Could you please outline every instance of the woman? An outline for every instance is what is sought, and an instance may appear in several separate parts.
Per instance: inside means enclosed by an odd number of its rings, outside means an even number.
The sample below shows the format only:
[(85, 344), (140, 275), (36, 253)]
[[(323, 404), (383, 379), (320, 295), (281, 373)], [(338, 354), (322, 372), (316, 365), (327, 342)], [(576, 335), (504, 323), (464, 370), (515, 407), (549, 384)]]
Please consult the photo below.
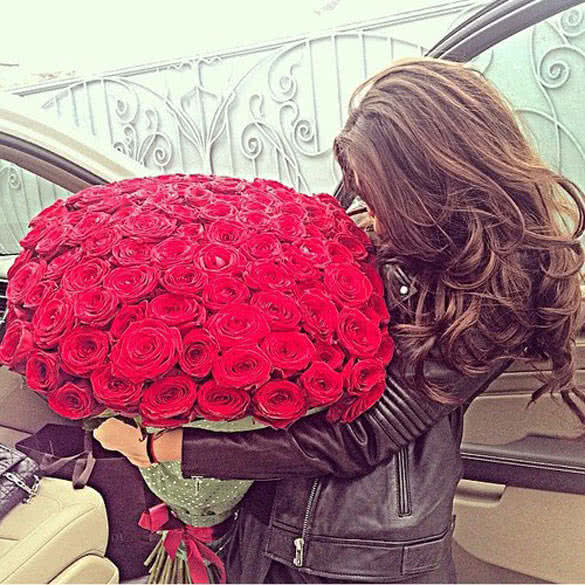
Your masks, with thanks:
[[(584, 230), (585, 212), (580, 190), (568, 180), (547, 168), (525, 140), (510, 109), (484, 78), (464, 66), (439, 60), (416, 59), (398, 62), (362, 85), (354, 94), (349, 119), (333, 145), (348, 189), (361, 196), (374, 220), (397, 354), (389, 372), (387, 389), (378, 404), (349, 425), (329, 425), (321, 413), (299, 421), (286, 432), (266, 430), (245, 434), (220, 434), (191, 429), (168, 432), (154, 443), (154, 455), (160, 460), (181, 459), (185, 475), (258, 479), (243, 501), (233, 537), (225, 553), (228, 576), (232, 582), (453, 582), (455, 578), (450, 550), (453, 496), (461, 471), (459, 452), (464, 407), (514, 360), (551, 359), (552, 373), (534, 396), (557, 391), (583, 422), (582, 395), (573, 386), (576, 322), (581, 300), (579, 279), (584, 255), (578, 240)], [(96, 433), (106, 447), (119, 450), (140, 466), (150, 462), (136, 430), (110, 419)]]

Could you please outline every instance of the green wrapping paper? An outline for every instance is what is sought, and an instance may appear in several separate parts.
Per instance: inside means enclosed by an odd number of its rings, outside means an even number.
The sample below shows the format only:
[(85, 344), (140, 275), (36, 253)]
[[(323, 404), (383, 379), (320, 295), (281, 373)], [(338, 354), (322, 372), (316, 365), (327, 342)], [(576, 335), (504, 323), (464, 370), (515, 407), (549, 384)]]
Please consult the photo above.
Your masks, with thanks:
[[(209, 527), (221, 523), (231, 515), (252, 484), (253, 480), (223, 480), (202, 477), (184, 478), (181, 471), (181, 465), (179, 461), (157, 463), (150, 467), (141, 469), (142, 476), (151, 491), (159, 498), (166, 503), (177, 518), (186, 524), (193, 526)], [(219, 432), (235, 432), (252, 431), (266, 427), (250, 416), (231, 422), (198, 420), (184, 426)], [(156, 432), (160, 429), (147, 428), (147, 432)]]

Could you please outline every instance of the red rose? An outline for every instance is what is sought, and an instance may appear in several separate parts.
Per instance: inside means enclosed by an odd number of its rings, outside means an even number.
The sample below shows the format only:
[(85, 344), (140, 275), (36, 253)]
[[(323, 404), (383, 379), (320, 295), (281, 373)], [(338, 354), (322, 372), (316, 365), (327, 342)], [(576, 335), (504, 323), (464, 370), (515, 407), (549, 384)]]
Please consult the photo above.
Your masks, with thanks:
[(20, 246), (26, 250), (29, 249), (34, 249), (36, 245), (41, 239), (48, 228), (48, 224), (36, 224), (26, 235), (26, 236), (19, 241)]
[(33, 251), (29, 249), (21, 251), (14, 261), (8, 269), (7, 274), (8, 279), (11, 279), (20, 267), (25, 264), (29, 262), (33, 257)]
[(98, 212), (90, 212), (88, 213), (84, 213), (80, 220), (73, 226), (69, 232), (69, 239), (75, 243), (80, 243), (93, 233), (99, 230), (101, 230), (109, 224), (111, 217), (108, 213)]
[(328, 269), (324, 279), (324, 284), (336, 300), (344, 307), (359, 307), (368, 301), (373, 292), (373, 288), (370, 281), (357, 266), (350, 264), (332, 264)]
[(190, 242), (184, 238), (173, 236), (162, 241), (153, 247), (151, 253), (152, 260), (160, 266), (165, 268), (172, 265), (191, 261), (195, 252), (194, 248)]
[(256, 307), (242, 303), (232, 303), (222, 309), (211, 318), (208, 325), (208, 331), (215, 338), (222, 348), (225, 348), (246, 343), (255, 344), (265, 337), (271, 331), (268, 323), (262, 311)]
[(278, 291), (261, 291), (253, 295), (251, 303), (257, 306), (264, 313), (268, 320), (272, 330), (293, 330), (298, 327), (301, 316), (301, 311), (299, 306), (294, 299)]
[(260, 228), (267, 225), (269, 222), (270, 218), (265, 212), (259, 211), (251, 211), (247, 212), (243, 212), (238, 215), (238, 220), (242, 223), (251, 228)]
[(211, 279), (203, 291), (203, 301), (206, 307), (212, 310), (218, 310), (232, 303), (244, 303), (250, 296), (250, 291), (241, 279), (227, 276), (220, 276)]
[(152, 244), (132, 238), (124, 238), (116, 243), (111, 250), (113, 257), (117, 263), (123, 266), (136, 265), (141, 265), (149, 262), (151, 256)]
[(196, 221), (200, 216), (199, 210), (195, 207), (176, 202), (166, 202), (159, 207), (170, 216), (177, 219), (182, 222), (186, 222), (191, 223)]
[(246, 202), (246, 209), (250, 211), (254, 211), (258, 212), (267, 213), (271, 212), (272, 206), (267, 205), (260, 201), (254, 200), (250, 200)]
[(61, 359), (61, 365), (64, 371), (75, 376), (86, 376), (91, 372), (102, 365), (107, 360), (109, 349), (109, 344), (108, 335), (102, 331), (88, 327), (79, 327), (66, 335), (61, 341), (59, 345), (59, 355)]
[(375, 358), (379, 359), (383, 364), (389, 364), (393, 356), (395, 348), (395, 344), (394, 341), (385, 328), (381, 334), (381, 340), (380, 345), (376, 354)]
[(64, 248), (66, 242), (70, 239), (69, 232), (69, 227), (65, 225), (53, 225), (44, 231), (42, 238), (38, 242), (35, 247), (35, 250), (40, 256), (51, 257)]
[(354, 398), (349, 398), (343, 399), (330, 407), (327, 413), (327, 420), (330, 422), (350, 423), (366, 411), (378, 401), (382, 395), (385, 389), (385, 383), (380, 383), (367, 393)]
[(217, 421), (228, 421), (240, 419), (245, 415), (250, 403), (250, 397), (248, 393), (242, 390), (235, 388), (225, 388), (217, 385), (214, 380), (210, 380), (199, 387), (196, 410), (197, 414), (208, 420)]
[(343, 379), (341, 374), (333, 370), (327, 363), (318, 361), (312, 364), (300, 377), (300, 381), (307, 393), (309, 407), (316, 406), (328, 406), (340, 399), (343, 393)]
[(102, 259), (98, 258), (91, 258), (69, 268), (63, 275), (61, 285), (66, 291), (73, 292), (79, 292), (102, 284), (106, 276), (110, 272), (110, 267), (109, 263)]
[(119, 309), (110, 326), (110, 334), (113, 339), (118, 339), (131, 323), (142, 320), (145, 318), (148, 301), (141, 301), (143, 302), (133, 305), (126, 305)]
[(45, 208), (29, 221), (29, 225), (33, 227), (39, 224), (45, 225), (51, 220), (65, 217), (67, 214), (67, 210), (64, 199), (57, 199), (53, 204)]
[(297, 216), (287, 214), (283, 214), (274, 218), (270, 225), (270, 229), (276, 233), (280, 239), (288, 242), (292, 242), (298, 239), (303, 238), (306, 234), (306, 230), (301, 218)]
[(387, 325), (389, 322), (390, 318), (386, 303), (382, 297), (376, 293), (373, 293), (365, 305), (361, 309), (364, 314), (370, 319), (378, 324)]
[(128, 193), (132, 193), (138, 190), (144, 190), (153, 191), (157, 190), (157, 184), (151, 178), (145, 177), (147, 178), (136, 178), (126, 179), (118, 182), (115, 187), (117, 193), (121, 194)]
[(300, 281), (314, 280), (319, 278), (320, 274), (310, 259), (306, 257), (296, 248), (292, 246), (283, 246), (283, 252), (284, 258), (283, 267), (295, 280)]
[(106, 227), (93, 233), (83, 240), (81, 247), (85, 254), (89, 256), (95, 256), (99, 257), (107, 255), (111, 252), (114, 245), (121, 239), (121, 235), (119, 231), (113, 228)]
[(52, 280), (44, 280), (37, 283), (36, 285), (29, 289), (24, 298), (23, 303), (23, 307), (28, 308), (35, 308), (50, 297), (57, 289), (57, 285)]
[(104, 327), (114, 316), (118, 307), (118, 298), (110, 291), (100, 287), (96, 287), (77, 293), (73, 297), (73, 305), (74, 315), (78, 318), (81, 323), (97, 327)]
[(8, 324), (0, 345), (0, 363), (7, 366), (12, 369), (19, 371), (22, 369), (29, 353), (33, 348), (33, 336), (31, 330), (30, 324), (20, 320), (13, 320)]
[(209, 221), (213, 221), (217, 219), (227, 218), (235, 216), (237, 211), (236, 207), (226, 202), (220, 201), (216, 201), (207, 204), (200, 209), (201, 217)]
[(75, 420), (85, 418), (96, 415), (103, 411), (103, 407), (98, 404), (93, 397), (88, 383), (84, 380), (80, 380), (76, 382), (67, 382), (63, 385), (48, 394), (48, 404), (50, 408), (58, 414), (66, 418)]
[(32, 260), (24, 264), (17, 270), (9, 280), (6, 294), (9, 302), (15, 304), (20, 304), (30, 290), (38, 284), (46, 271), (47, 265), (44, 260), (36, 261)]
[(183, 340), (183, 350), (179, 360), (180, 366), (183, 372), (196, 378), (205, 378), (211, 371), (212, 365), (216, 361), (219, 351), (219, 347), (216, 341), (205, 331), (201, 329), (194, 329), (189, 331)]
[(364, 243), (355, 237), (350, 235), (340, 234), (336, 239), (338, 244), (342, 245), (352, 253), (353, 258), (357, 261), (362, 261), (368, 257), (368, 251), (365, 246)]
[(321, 268), (325, 267), (331, 260), (326, 244), (324, 239), (317, 237), (309, 237), (296, 240), (292, 245), (294, 247), (308, 260), (312, 262), (314, 266)]
[(152, 319), (146, 319), (132, 323), (128, 326), (113, 349), (110, 356), (114, 375), (125, 378), (133, 382), (138, 383), (154, 379), (166, 373), (177, 363), (182, 350), (182, 343), (180, 333), (176, 328), (172, 328), (159, 321)]
[(176, 226), (176, 220), (169, 218), (164, 214), (146, 210), (142, 210), (125, 218), (121, 226), (123, 231), (128, 235), (143, 240), (155, 242), (170, 236), (175, 232)]
[(126, 415), (135, 416), (138, 412), (138, 405), (143, 393), (143, 385), (139, 383), (133, 383), (113, 375), (111, 364), (106, 364), (92, 371), (90, 376), (93, 393), (97, 401), (112, 409), (120, 411)]
[(234, 248), (225, 245), (212, 243), (201, 248), (198, 253), (198, 261), (200, 266), (208, 272), (220, 275), (227, 275), (240, 272), (243, 264), (242, 259), (238, 251)]
[[(255, 178), (252, 182), (252, 187), (255, 187), (264, 191), (269, 188), (272, 191), (278, 193), (286, 193), (292, 190), (281, 183), (275, 180)], [(265, 193), (265, 197), (272, 199), (268, 193)]]
[(269, 259), (282, 256), (282, 247), (279, 239), (274, 234), (264, 233), (264, 234), (255, 234), (245, 241), (241, 248), (242, 252), (251, 260), (260, 260)]
[(362, 243), (363, 246), (367, 249), (371, 249), (372, 244), (366, 232), (355, 223), (345, 214), (345, 213), (335, 216), (338, 218), (337, 229), (347, 235), (352, 236)]
[(271, 260), (261, 260), (252, 262), (248, 265), (244, 274), (244, 280), (250, 288), (258, 290), (264, 290), (271, 289), (283, 291), (289, 290), (293, 287), (294, 282), (290, 275), (280, 263), (273, 259)]
[(305, 203), (305, 208), (307, 215), (307, 220), (309, 224), (317, 226), (323, 234), (327, 234), (334, 230), (336, 224), (334, 216), (330, 209), (319, 202), (315, 202), (312, 197)]
[(152, 383), (150, 387), (145, 390), (140, 405), (140, 410), (143, 425), (157, 427), (173, 427), (183, 425), (190, 421), (193, 415), (193, 410), (197, 397), (197, 387), (190, 377), (181, 374), (165, 377)]
[(51, 280), (58, 280), (66, 270), (78, 264), (83, 254), (82, 250), (78, 247), (72, 248), (65, 251), (49, 262), (45, 275), (45, 278)]
[(206, 187), (213, 190), (216, 194), (227, 193), (237, 193), (245, 187), (246, 183), (240, 179), (226, 176), (213, 176), (213, 178), (206, 180)]
[(189, 241), (196, 241), (200, 239), (205, 232), (205, 226), (201, 223), (191, 223), (187, 224), (184, 224), (179, 227), (176, 232), (176, 236), (187, 239)]
[(314, 291), (312, 292), (307, 292), (300, 297), (300, 303), (303, 314), (303, 326), (305, 330), (314, 336), (328, 343), (331, 343), (338, 324), (338, 312), (334, 303), (327, 297), (319, 292)]
[(158, 295), (148, 303), (147, 316), (153, 319), (162, 321), (170, 326), (178, 326), (188, 322), (196, 326), (200, 326), (205, 322), (206, 314), (204, 307), (200, 304), (192, 297), (176, 294), (167, 293)]
[(105, 212), (111, 214), (119, 210), (121, 205), (124, 205), (123, 200), (124, 198), (118, 195), (114, 196), (109, 196), (105, 196), (99, 199), (94, 201), (90, 204), (84, 207), (84, 212)]
[(379, 347), (381, 340), (381, 334), (380, 330), (375, 323), (368, 319), (361, 311), (354, 309), (343, 309), (340, 315), (337, 330), (338, 336), (340, 341), (347, 350), (352, 354), (359, 357), (367, 358), (375, 355)]
[(56, 352), (47, 352), (36, 349), (29, 354), (26, 364), (26, 380), (29, 387), (38, 392), (46, 394), (57, 387), (59, 376), (59, 370)]
[(298, 332), (290, 332), (275, 332), (266, 336), (261, 346), (274, 367), (282, 371), (285, 376), (290, 372), (294, 372), (303, 370), (307, 367), (314, 356), (315, 350), (314, 346), (307, 336)]
[(335, 210), (339, 210), (344, 211), (339, 201), (334, 197), (329, 194), (325, 193), (314, 194), (313, 198), (324, 204), (331, 209)]
[(358, 361), (353, 365), (348, 373), (348, 390), (349, 394), (358, 395), (358, 396), (369, 392), (378, 384), (385, 382), (385, 369), (382, 363), (376, 359), (364, 359)]
[(281, 214), (281, 218), (287, 218), (302, 220), (308, 215), (304, 206), (296, 202), (292, 201), (286, 201), (288, 202), (280, 203), (279, 210)]
[(216, 243), (232, 246), (236, 246), (242, 242), (248, 235), (246, 228), (242, 223), (234, 220), (222, 219), (212, 223), (207, 233), (209, 240)]
[(267, 356), (259, 348), (252, 346), (237, 346), (224, 351), (214, 363), (212, 369), (214, 380), (221, 386), (246, 389), (260, 385), (268, 381), (270, 377), (271, 365)]
[(369, 279), (373, 287), (373, 292), (383, 297), (385, 296), (384, 284), (377, 267), (375, 260), (373, 260), (366, 263), (361, 264), (361, 268)]
[(327, 244), (327, 249), (330, 255), (332, 262), (337, 263), (345, 263), (345, 264), (353, 262), (354, 258), (351, 250), (339, 242), (335, 241), (329, 241)]
[(117, 199), (117, 197), (112, 191), (112, 187), (108, 185), (98, 185), (96, 186), (88, 187), (68, 197), (65, 203), (68, 208), (73, 209), (73, 208), (77, 209), (80, 207), (85, 207), (90, 204), (94, 204), (106, 198), (113, 198)]
[(307, 402), (304, 390), (297, 385), (289, 381), (283, 380), (269, 382), (261, 387), (254, 393), (252, 398), (253, 410), (253, 416), (260, 421), (275, 428), (286, 428), (305, 414), (307, 410)]
[(44, 349), (50, 349), (56, 346), (63, 337), (73, 326), (73, 304), (71, 298), (64, 294), (58, 293), (41, 304), (37, 309), (32, 320), (33, 334), (34, 341), (37, 346)]
[(157, 269), (151, 266), (145, 265), (140, 266), (122, 266), (114, 269), (105, 277), (104, 286), (109, 289), (123, 302), (129, 303), (138, 301), (148, 296), (157, 286), (159, 282), (159, 273)]
[(166, 270), (162, 275), (160, 279), (161, 285), (168, 291), (172, 293), (190, 296), (196, 295), (201, 292), (207, 283), (208, 279), (207, 275), (203, 270), (196, 266), (191, 264), (178, 264)]
[(337, 370), (342, 367), (345, 357), (344, 353), (338, 346), (318, 341), (315, 345), (315, 359), (327, 363), (332, 369)]

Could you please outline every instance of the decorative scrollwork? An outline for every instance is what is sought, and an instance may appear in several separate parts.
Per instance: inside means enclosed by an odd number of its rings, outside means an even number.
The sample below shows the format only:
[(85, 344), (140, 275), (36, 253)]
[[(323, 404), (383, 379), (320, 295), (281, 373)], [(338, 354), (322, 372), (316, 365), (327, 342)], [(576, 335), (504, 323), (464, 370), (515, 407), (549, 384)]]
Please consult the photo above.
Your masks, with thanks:
[(558, 89), (564, 86), (570, 78), (572, 71), (571, 65), (567, 59), (574, 58), (585, 61), (585, 53), (578, 48), (573, 46), (566, 45), (559, 47), (554, 47), (547, 50), (542, 57), (538, 66), (539, 82), (545, 87), (549, 89)]
[(2, 217), (1, 223), (4, 230), (0, 237), (0, 246), (2, 249), (2, 253), (6, 253), (18, 251), (19, 247), (18, 242), (24, 234), (29, 217), (22, 218), (18, 208), (18, 202), (27, 204), (21, 169), (12, 164), (6, 164), (0, 167), (0, 189), (1, 193), (0, 204), (0, 210)]
[(575, 7), (562, 13), (560, 17), (559, 22), (562, 32), (568, 37), (575, 38), (585, 33), (585, 10), (581, 7)]

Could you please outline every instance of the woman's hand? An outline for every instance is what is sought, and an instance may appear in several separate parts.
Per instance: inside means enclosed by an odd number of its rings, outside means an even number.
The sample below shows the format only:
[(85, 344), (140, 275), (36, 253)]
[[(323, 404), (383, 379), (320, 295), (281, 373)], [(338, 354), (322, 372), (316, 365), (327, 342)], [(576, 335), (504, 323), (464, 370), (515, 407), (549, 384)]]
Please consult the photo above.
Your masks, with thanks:
[[(146, 440), (142, 440), (142, 433), (139, 429), (114, 418), (109, 418), (96, 429), (93, 434), (96, 439), (105, 449), (118, 451), (124, 455), (130, 462), (139, 467), (149, 467), (152, 463), (148, 457)], [(154, 439), (152, 449), (156, 460), (160, 462), (165, 461), (180, 460), (182, 445), (182, 429), (175, 429), (164, 433)]]

